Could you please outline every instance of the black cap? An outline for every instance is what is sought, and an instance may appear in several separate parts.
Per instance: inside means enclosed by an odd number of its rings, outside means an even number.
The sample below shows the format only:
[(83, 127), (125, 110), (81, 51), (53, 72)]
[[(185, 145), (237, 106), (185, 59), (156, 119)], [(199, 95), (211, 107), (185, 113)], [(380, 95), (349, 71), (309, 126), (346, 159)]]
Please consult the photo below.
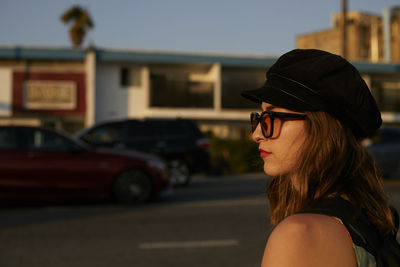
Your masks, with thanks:
[(302, 111), (325, 111), (340, 121), (346, 127), (350, 128), (354, 135), (358, 138), (368, 137), (374, 134), (377, 129), (381, 126), (382, 122), (381, 115), (376, 103), (368, 87), (355, 67), (342, 57), (321, 50), (311, 49), (295, 49), (281, 56), (267, 72), (266, 75), (267, 79), (263, 87), (253, 90), (243, 91), (241, 95), (246, 98), (258, 103), (267, 102), (273, 105), (293, 110)]

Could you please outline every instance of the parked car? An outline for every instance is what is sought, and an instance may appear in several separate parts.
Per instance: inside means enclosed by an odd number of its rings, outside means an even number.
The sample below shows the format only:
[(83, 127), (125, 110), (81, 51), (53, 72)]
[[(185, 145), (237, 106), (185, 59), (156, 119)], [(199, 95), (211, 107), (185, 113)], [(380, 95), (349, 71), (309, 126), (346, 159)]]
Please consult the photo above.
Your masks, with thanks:
[(78, 197), (112, 197), (122, 203), (141, 203), (158, 197), (168, 190), (170, 182), (168, 172), (165, 161), (153, 155), (141, 153), (126, 153), (104, 150), (94, 149), (59, 132), (41, 127), (17, 126), (0, 126), (0, 198), (55, 198)]
[(400, 179), (400, 128), (396, 127), (391, 127), (385, 126), (378, 130), (376, 135), (367, 141), (367, 145), (366, 146), (367, 150), (371, 152), (375, 158), (377, 165), (381, 172), (384, 178), (396, 178)]
[(196, 123), (189, 119), (177, 119), (151, 119), (137, 120), (133, 119), (114, 121), (99, 124), (84, 130), (76, 135), (78, 138), (95, 147), (103, 147), (127, 150), (137, 150), (155, 154), (167, 160), (169, 167), (172, 185), (188, 185), (192, 173), (207, 172), (210, 166), (210, 157), (209, 148), (210, 142), (199, 129)]

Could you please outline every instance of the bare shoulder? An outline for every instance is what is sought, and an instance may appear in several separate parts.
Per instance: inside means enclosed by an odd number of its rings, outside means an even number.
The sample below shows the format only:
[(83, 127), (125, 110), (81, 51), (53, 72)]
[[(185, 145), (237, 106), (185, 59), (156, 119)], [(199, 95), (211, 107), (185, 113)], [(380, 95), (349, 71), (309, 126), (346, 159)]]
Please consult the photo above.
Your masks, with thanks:
[[(337, 232), (347, 234), (344, 227), (339, 220), (333, 217), (324, 215), (316, 214), (297, 214), (288, 217), (284, 220), (275, 228), (274, 233), (279, 236), (287, 234), (289, 232), (293, 235), (305, 235), (314, 238), (321, 237), (322, 231), (325, 235), (329, 235), (330, 232), (335, 232), (336, 235)], [(301, 237), (304, 238), (304, 236)]]
[(343, 225), (336, 219), (330, 216), (314, 214), (297, 214), (288, 217), (276, 226), (269, 238), (265, 249), (262, 266), (266, 266), (270, 267), (277, 266), (339, 266), (356, 266), (356, 260), (350, 236)]

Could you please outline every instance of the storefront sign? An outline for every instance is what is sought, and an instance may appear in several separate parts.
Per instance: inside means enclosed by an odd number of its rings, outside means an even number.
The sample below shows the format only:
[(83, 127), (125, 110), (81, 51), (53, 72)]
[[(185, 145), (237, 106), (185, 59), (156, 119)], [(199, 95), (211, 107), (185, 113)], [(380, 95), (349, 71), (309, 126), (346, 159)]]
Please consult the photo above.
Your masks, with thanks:
[(30, 80), (25, 82), (24, 87), (24, 107), (27, 109), (59, 109), (68, 110), (76, 108), (77, 100), (77, 87), (75, 81), (34, 81)]

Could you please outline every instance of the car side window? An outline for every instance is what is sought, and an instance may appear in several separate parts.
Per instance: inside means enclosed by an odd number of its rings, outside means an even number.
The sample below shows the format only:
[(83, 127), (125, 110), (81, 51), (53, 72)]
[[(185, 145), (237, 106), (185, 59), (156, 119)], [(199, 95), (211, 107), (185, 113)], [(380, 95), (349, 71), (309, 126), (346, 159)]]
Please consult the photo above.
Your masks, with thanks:
[(165, 136), (178, 137), (183, 137), (187, 135), (188, 135), (188, 129), (187, 129), (185, 124), (178, 122), (164, 122), (163, 125), (163, 133)]
[(119, 131), (120, 127), (116, 125), (105, 125), (96, 128), (91, 131), (84, 136), (83, 139), (84, 140), (88, 142), (97, 143), (107, 143), (112, 142), (118, 139), (119, 139), (120, 135)]
[(400, 142), (400, 131), (398, 130), (388, 130), (381, 133), (382, 141), (382, 142), (387, 143), (396, 143)]
[(159, 138), (162, 134), (163, 129), (161, 124), (159, 122), (155, 121), (130, 121), (124, 124), (124, 137), (128, 139), (133, 138)]
[(16, 133), (14, 128), (0, 128), (0, 149), (14, 149), (18, 148), (18, 145)]
[(392, 129), (388, 128), (390, 129), (384, 129), (378, 130), (377, 134), (372, 138), (373, 143), (376, 144), (382, 144), (399, 143), (400, 141), (400, 129)]
[(67, 151), (72, 149), (74, 145), (71, 141), (59, 135), (52, 132), (39, 129), (32, 129), (28, 128), (24, 129), (22, 134), (24, 143), (26, 149), (40, 150), (53, 151)]

